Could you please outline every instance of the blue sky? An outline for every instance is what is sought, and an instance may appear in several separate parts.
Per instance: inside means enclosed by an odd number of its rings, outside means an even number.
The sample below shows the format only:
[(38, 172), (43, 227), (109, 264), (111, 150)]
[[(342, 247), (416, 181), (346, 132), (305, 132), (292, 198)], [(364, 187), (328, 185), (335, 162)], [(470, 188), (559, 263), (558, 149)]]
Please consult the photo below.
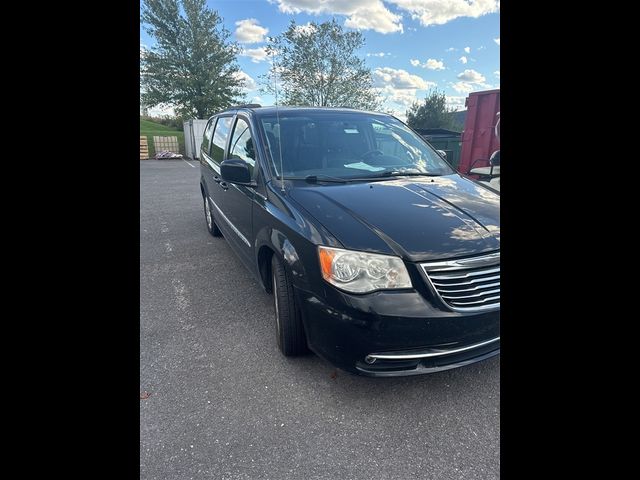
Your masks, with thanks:
[[(434, 87), (445, 92), (451, 107), (464, 110), (464, 100), (469, 92), (500, 87), (500, 31), (499, 0), (347, 0), (208, 0), (208, 6), (219, 12), (225, 26), (243, 49), (243, 54), (237, 58), (247, 85), (245, 91), (246, 99), (266, 105), (274, 104), (274, 97), (259, 92), (259, 76), (268, 71), (269, 65), (263, 51), (267, 36), (275, 36), (285, 30), (292, 18), (299, 25), (304, 25), (311, 21), (320, 22), (334, 18), (347, 29), (360, 30), (364, 35), (365, 45), (359, 52), (365, 59), (373, 74), (374, 85), (384, 101), (383, 108), (394, 112), (402, 118), (411, 101), (423, 98), (429, 89)], [(154, 43), (141, 26), (140, 33), (141, 46), (151, 47)], [(170, 113), (170, 110), (152, 109), (151, 114)]]

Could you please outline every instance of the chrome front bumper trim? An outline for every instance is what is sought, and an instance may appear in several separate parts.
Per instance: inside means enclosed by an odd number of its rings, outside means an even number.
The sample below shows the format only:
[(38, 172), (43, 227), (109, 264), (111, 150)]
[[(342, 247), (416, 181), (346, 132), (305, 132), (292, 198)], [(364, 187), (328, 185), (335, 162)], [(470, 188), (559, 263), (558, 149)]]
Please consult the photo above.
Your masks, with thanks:
[(424, 353), (406, 354), (369, 354), (365, 359), (369, 364), (378, 359), (383, 360), (405, 360), (429, 358), (459, 353), (477, 348), (499, 341), (501, 337), (496, 337), (496, 338), (486, 341), (470, 345), (463, 347), (445, 350), (436, 350)]

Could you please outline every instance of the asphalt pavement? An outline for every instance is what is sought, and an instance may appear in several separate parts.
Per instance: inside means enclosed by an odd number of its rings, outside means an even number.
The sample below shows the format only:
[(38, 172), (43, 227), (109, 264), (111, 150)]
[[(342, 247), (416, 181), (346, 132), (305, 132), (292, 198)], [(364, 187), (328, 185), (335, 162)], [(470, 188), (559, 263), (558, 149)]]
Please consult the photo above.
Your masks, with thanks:
[(162, 479), (379, 479), (498, 479), (500, 466), (500, 357), (457, 369), (429, 375), (395, 378), (371, 378), (355, 376), (336, 369), (313, 354), (300, 358), (284, 358), (277, 349), (272, 297), (264, 292), (222, 238), (213, 238), (207, 233), (199, 188), (200, 163), (186, 160), (140, 161), (140, 479)]

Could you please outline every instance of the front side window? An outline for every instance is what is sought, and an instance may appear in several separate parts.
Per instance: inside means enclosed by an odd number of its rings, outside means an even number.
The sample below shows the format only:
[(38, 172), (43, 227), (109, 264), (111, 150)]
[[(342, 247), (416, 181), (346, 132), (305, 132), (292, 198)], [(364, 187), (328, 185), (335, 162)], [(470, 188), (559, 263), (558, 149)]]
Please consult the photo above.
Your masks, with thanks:
[(211, 146), (211, 156), (215, 163), (220, 164), (223, 160), (225, 147), (231, 124), (232, 117), (219, 117), (213, 135), (213, 140)]
[(277, 177), (283, 171), (285, 178), (302, 178), (312, 175), (325, 175), (347, 179), (373, 177), (388, 174), (447, 175), (455, 172), (430, 145), (395, 118), (388, 116), (358, 113), (320, 112), (288, 112), (277, 116), (265, 116), (261, 118), (261, 125), (264, 130), (271, 159), (271, 168)]
[(236, 123), (232, 137), (229, 158), (237, 158), (243, 160), (248, 164), (253, 178), (253, 174), (255, 166), (255, 150), (249, 126), (246, 121), (241, 118), (239, 118)]

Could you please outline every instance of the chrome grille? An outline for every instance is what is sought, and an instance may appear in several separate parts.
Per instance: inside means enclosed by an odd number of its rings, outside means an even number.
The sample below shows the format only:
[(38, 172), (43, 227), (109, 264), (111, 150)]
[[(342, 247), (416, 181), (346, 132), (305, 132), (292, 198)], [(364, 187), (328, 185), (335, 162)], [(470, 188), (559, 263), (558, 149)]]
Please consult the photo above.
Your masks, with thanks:
[(423, 263), (421, 265), (431, 285), (442, 301), (453, 310), (460, 311), (477, 311), (498, 310), (500, 306), (500, 252), (487, 255), (462, 259)]

